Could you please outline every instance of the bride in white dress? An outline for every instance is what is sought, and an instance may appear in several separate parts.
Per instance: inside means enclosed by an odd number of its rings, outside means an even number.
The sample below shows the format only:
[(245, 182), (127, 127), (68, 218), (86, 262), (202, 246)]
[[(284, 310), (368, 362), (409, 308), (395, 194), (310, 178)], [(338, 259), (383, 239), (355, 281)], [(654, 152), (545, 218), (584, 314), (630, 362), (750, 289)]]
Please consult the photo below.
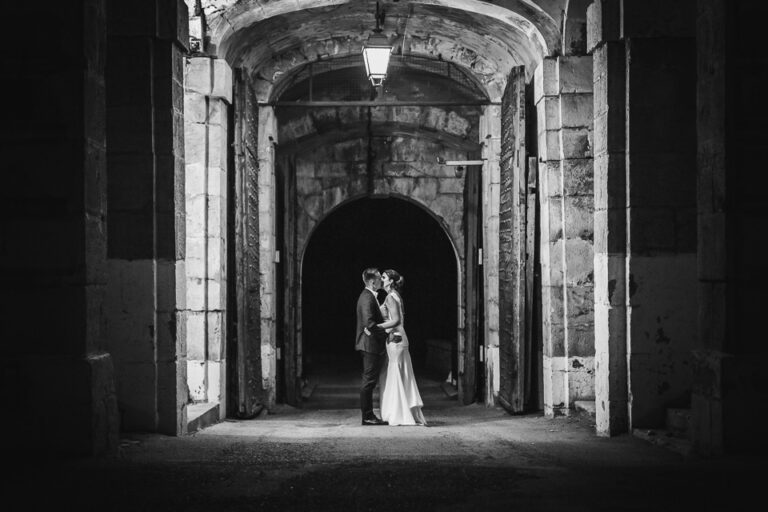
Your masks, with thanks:
[(412, 366), (407, 335), (404, 328), (404, 313), (403, 302), (399, 292), (404, 282), (403, 276), (393, 270), (385, 270), (382, 274), (383, 287), (388, 293), (384, 303), (381, 307), (383, 316), (386, 320), (377, 326), (385, 329), (389, 333), (386, 345), (388, 359), (386, 374), (382, 376), (380, 407), (382, 420), (387, 421), (389, 425), (427, 425), (422, 412), (423, 403), (417, 385)]

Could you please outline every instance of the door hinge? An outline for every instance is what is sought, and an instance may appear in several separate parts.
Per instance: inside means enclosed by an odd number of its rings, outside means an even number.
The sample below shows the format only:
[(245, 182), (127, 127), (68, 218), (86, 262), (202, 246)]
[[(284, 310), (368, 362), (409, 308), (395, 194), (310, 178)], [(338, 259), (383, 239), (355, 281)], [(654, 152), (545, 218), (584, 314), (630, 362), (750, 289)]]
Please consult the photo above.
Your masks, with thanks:
[(276, 249), (274, 259), (274, 263), (280, 263), (280, 251)]
[(480, 346), (479, 349), (479, 359), (481, 363), (484, 362), (484, 356), (485, 348), (484, 346)]
[(277, 347), (276, 350), (276, 358), (277, 360), (281, 360), (281, 347)]
[(483, 250), (482, 248), (478, 248), (478, 265), (481, 266), (483, 265)]

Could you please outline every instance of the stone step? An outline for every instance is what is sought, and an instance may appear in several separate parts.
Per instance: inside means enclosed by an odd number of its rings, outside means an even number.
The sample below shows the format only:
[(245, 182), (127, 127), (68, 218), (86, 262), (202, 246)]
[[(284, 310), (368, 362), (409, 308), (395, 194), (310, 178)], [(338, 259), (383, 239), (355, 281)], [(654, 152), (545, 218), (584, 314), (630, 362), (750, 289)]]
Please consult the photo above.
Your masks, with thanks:
[(188, 433), (192, 433), (219, 422), (219, 403), (215, 402), (204, 402), (191, 404), (187, 406), (187, 411), (188, 423), (187, 427)]

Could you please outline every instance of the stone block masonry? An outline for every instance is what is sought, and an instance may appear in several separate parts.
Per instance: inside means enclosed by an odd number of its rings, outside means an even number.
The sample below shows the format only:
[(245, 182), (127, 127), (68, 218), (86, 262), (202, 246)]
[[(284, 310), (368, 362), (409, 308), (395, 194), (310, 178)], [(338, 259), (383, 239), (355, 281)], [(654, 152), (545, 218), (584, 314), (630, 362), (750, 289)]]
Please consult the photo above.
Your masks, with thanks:
[[(453, 168), (437, 163), (437, 157), (460, 160), (479, 156), (478, 127), (481, 109), (474, 107), (370, 107), (372, 128), (376, 134), (370, 141), (373, 158), (369, 165), (369, 139), (359, 135), (367, 131), (368, 107), (338, 107), (334, 108), (288, 109), (278, 111), (279, 144), (277, 156), (288, 158), (294, 163), (296, 180), (295, 219), (296, 254), (300, 261), (314, 229), (330, 211), (344, 202), (370, 195), (399, 197), (418, 204), (433, 215), (445, 229), (459, 259), (456, 264), (463, 268), (464, 249), (464, 175)], [(459, 362), (463, 356), (463, 309), (458, 322)], [(260, 185), (260, 197), (269, 198), (268, 190), (275, 185), (265, 176)], [(274, 235), (266, 221), (261, 230), (262, 244), (271, 242)], [(269, 346), (262, 344), (264, 360), (275, 360)], [(265, 207), (260, 207), (261, 214), (275, 215)], [(271, 371), (272, 367), (263, 362), (263, 372)], [(275, 166), (270, 155), (262, 161)], [(262, 378), (274, 378), (274, 374), (263, 373)], [(458, 304), (463, 305), (466, 299), (459, 297)], [(297, 332), (299, 350), (301, 333)], [(295, 317), (302, 318), (299, 310)], [(498, 181), (495, 185), (498, 196)]]
[(228, 231), (226, 213), (228, 198), (227, 177), (228, 173), (229, 105), (232, 100), (232, 71), (225, 62), (207, 57), (187, 58), (185, 81), (185, 156), (186, 250), (185, 259), (186, 307), (183, 314), (186, 325), (187, 347), (187, 387), (192, 401), (219, 403), (221, 418), (226, 414), (226, 386), (224, 369), (226, 365), (226, 300), (228, 287), (226, 257)]
[(534, 73), (534, 102), (537, 113), (539, 165), (541, 247), (544, 374), (544, 408), (547, 415), (569, 414), (575, 400), (591, 400), (594, 396), (594, 282), (593, 241), (594, 237), (593, 156), (592, 61), (590, 57), (569, 56), (544, 60)]
[(185, 285), (184, 122), (183, 57), (188, 39), (186, 32), (187, 9), (184, 2), (152, 2), (140, 9), (122, 2), (110, 1), (107, 22), (108, 41), (110, 50), (106, 68), (108, 162), (108, 283), (105, 310), (107, 315), (106, 330), (110, 350), (114, 356), (122, 429), (180, 434), (186, 430), (186, 315), (182, 312), (186, 299)]

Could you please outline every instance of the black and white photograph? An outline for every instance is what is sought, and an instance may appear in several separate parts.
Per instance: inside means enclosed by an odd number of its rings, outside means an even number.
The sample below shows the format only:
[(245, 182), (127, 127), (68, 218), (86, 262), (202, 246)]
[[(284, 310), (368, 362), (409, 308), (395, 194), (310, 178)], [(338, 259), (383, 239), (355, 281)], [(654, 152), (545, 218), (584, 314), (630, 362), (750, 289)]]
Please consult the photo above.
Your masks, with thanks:
[(0, 373), (5, 404), (2, 416), (5, 511), (383, 511), (752, 512), (765, 500), (768, 357), (768, 243), (768, 105), (768, 52), (764, 49), (768, 2), (759, 0), (29, 0), (4, 5), (4, 78), (9, 97), (3, 108), (0, 201)]

